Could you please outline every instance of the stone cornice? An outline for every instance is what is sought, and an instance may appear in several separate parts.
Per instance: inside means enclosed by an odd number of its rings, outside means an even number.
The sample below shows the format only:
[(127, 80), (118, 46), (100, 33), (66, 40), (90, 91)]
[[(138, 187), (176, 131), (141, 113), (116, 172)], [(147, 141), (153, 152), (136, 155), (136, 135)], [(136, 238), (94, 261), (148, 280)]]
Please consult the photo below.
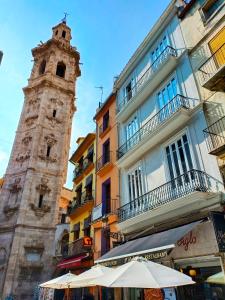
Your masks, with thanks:
[(74, 89), (68, 89), (61, 87), (60, 86), (55, 84), (51, 81), (46, 78), (43, 78), (43, 79), (39, 81), (35, 84), (34, 80), (32, 83), (25, 87), (23, 89), (25, 95), (32, 91), (34, 89), (41, 87), (51, 87), (55, 89), (57, 89), (61, 91), (66, 94), (68, 94), (74, 97), (75, 93)]

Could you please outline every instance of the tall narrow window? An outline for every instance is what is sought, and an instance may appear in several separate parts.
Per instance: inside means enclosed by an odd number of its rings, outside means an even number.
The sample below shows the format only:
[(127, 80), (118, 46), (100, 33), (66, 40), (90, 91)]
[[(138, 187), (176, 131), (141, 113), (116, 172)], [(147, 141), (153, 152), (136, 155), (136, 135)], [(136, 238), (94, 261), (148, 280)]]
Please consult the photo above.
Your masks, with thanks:
[(111, 180), (109, 179), (102, 184), (102, 215), (109, 214), (111, 211)]
[(65, 76), (66, 67), (64, 63), (63, 62), (59, 62), (57, 65), (56, 74), (58, 76), (64, 78)]
[(130, 202), (138, 198), (144, 194), (143, 177), (142, 171), (140, 166), (139, 166), (136, 168), (128, 173), (128, 186)]
[(57, 112), (54, 108), (53, 113), (53, 118), (57, 117), (56, 116), (56, 112)]
[(110, 161), (110, 140), (108, 139), (103, 145), (103, 152), (102, 150), (103, 154), (103, 164), (105, 164)]
[(46, 66), (46, 60), (43, 60), (40, 65), (39, 70), (39, 75), (40, 75), (44, 74)]
[(41, 194), (39, 195), (38, 208), (41, 208), (43, 204), (43, 196), (44, 198), (43, 194)]
[(51, 150), (51, 146), (48, 145), (47, 148), (46, 156), (49, 157), (50, 155)]
[[(171, 180), (184, 174), (187, 174), (187, 172), (193, 169), (193, 161), (191, 155), (189, 143), (186, 135), (185, 133), (182, 137), (175, 142), (170, 145), (166, 147), (166, 154), (169, 172)], [(180, 186), (183, 182), (183, 179), (179, 178), (178, 178), (177, 182)], [(185, 180), (185, 181), (189, 181), (189, 176), (184, 176)]]
[(109, 126), (109, 111), (108, 111), (104, 114), (103, 119), (103, 131), (105, 131)]
[(136, 116), (131, 120), (130, 120), (126, 127), (126, 133), (127, 147), (128, 149), (135, 145), (138, 141), (137, 142), (137, 137), (135, 137), (135, 133), (138, 131), (139, 127), (137, 116)]
[(62, 32), (62, 37), (65, 38), (66, 36), (66, 31), (64, 29)]

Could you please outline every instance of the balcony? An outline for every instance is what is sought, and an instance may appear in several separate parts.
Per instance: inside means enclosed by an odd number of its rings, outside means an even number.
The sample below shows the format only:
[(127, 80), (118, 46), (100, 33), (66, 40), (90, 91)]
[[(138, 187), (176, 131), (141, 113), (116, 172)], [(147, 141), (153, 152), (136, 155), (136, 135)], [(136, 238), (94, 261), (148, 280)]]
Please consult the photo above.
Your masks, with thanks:
[(68, 206), (68, 210), (67, 212), (69, 216), (70, 216), (76, 212), (81, 212), (82, 208), (88, 209), (90, 207), (91, 209), (95, 196), (95, 191), (93, 190), (91, 191), (85, 191), (80, 195), (76, 197), (74, 197), (74, 199), (71, 205), (72, 206)]
[(119, 221), (118, 225), (120, 230), (124, 233), (128, 233), (142, 228), (173, 219), (177, 218), (181, 216), (210, 206), (221, 202), (221, 193), (218, 192), (218, 182), (214, 179), (204, 172), (196, 170), (192, 170), (152, 190), (132, 201), (126, 204), (118, 209), (118, 215)]
[(199, 73), (201, 85), (206, 88), (212, 91), (220, 91), (224, 92), (225, 90), (225, 44), (223, 44), (216, 52), (203, 63), (199, 69)]
[(118, 148), (117, 155), (118, 162), (116, 163), (121, 167), (126, 167), (135, 160), (139, 159), (144, 153), (152, 148), (162, 141), (170, 136), (173, 132), (178, 130), (182, 126), (190, 119), (194, 107), (197, 107), (197, 103), (199, 103), (197, 100), (185, 97), (181, 95), (177, 95), (166, 105), (146, 123), (128, 140), (124, 144)]
[(211, 125), (203, 131), (207, 142), (208, 149), (210, 154), (218, 156), (220, 158), (224, 158), (225, 156), (225, 116), (223, 117)]
[(151, 65), (137, 82), (127, 95), (123, 98), (121, 102), (118, 103), (117, 108), (117, 118), (119, 122), (125, 121), (145, 100), (151, 93), (163, 80), (168, 74), (170, 74), (173, 69), (177, 63), (177, 51), (173, 48), (168, 45), (161, 54)]
[(99, 158), (96, 163), (96, 173), (100, 176), (102, 176), (107, 172), (112, 169), (113, 165), (114, 157), (114, 153), (111, 151), (109, 151)]
[[(64, 246), (62, 253), (63, 257), (65, 258), (79, 255), (87, 253), (91, 253), (92, 251), (92, 244), (90, 245), (85, 245), (84, 240), (84, 238), (82, 238), (75, 240), (75, 241)], [(92, 241), (91, 237), (90, 240)]]
[(88, 174), (94, 167), (94, 163), (93, 160), (87, 157), (85, 157), (82, 164), (78, 164), (75, 168), (73, 174), (74, 174), (73, 179), (75, 182), (76, 183), (83, 179), (84, 175)]
[[(102, 203), (101, 203), (93, 208), (92, 215), (92, 223), (95, 223), (99, 221), (104, 221), (103, 219), (107, 220), (108, 224), (110, 224), (116, 222), (118, 219), (117, 213), (118, 207), (118, 199), (112, 199), (109, 201), (105, 201), (110, 204), (105, 207), (103, 212), (103, 207)], [(98, 228), (98, 225), (97, 226)]]

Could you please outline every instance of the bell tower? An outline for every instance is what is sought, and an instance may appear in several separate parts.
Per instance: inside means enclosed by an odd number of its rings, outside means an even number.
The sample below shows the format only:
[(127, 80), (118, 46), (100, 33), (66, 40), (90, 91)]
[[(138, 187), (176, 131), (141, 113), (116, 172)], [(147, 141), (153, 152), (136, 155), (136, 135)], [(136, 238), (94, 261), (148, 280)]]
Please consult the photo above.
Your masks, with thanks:
[(24, 102), (10, 158), (4, 179), (4, 183), (0, 192), (0, 299), (5, 299), (6, 296), (11, 295), (18, 300), (32, 299), (33, 292), (38, 283), (42, 282), (49, 278), (54, 267), (52, 259), (54, 247), (55, 226), (57, 222), (58, 210), (58, 205), (62, 187), (66, 179), (67, 167), (73, 114), (76, 110), (75, 103), (75, 93), (76, 79), (80, 76), (79, 61), (80, 56), (75, 47), (71, 47), (71, 31), (64, 20), (52, 29), (52, 38), (46, 42), (40, 44), (32, 50), (34, 62), (28, 84), (24, 89)]

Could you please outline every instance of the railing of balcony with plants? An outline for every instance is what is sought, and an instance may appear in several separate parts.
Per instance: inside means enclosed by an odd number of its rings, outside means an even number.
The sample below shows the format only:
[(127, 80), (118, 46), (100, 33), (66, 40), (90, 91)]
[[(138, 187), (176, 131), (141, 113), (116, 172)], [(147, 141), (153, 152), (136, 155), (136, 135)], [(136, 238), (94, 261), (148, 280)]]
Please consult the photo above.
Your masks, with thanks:
[(130, 138), (122, 145), (118, 148), (117, 153), (117, 159), (120, 159), (122, 157), (131, 149), (136, 145), (145, 137), (153, 132), (162, 124), (167, 120), (180, 109), (182, 108), (189, 109), (191, 106), (192, 99), (189, 98), (178, 94), (156, 114), (146, 123)]
[(83, 165), (77, 165), (74, 170), (73, 173), (73, 180), (74, 180), (80, 176), (81, 174), (82, 176), (83, 170)]
[(188, 195), (196, 191), (203, 192), (208, 192), (212, 190), (212, 186), (211, 183), (212, 179), (209, 175), (202, 171), (196, 170), (193, 169), (178, 177), (138, 197), (134, 200), (124, 205), (118, 209), (118, 214), (119, 222), (122, 222), (126, 220), (134, 217), (145, 212), (156, 208)]
[(162, 64), (166, 62), (170, 56), (177, 57), (177, 53), (176, 49), (172, 48), (171, 46), (167, 46), (162, 52), (155, 60), (135, 84), (129, 92), (117, 105), (117, 113), (119, 113), (127, 103), (131, 101), (132, 99), (147, 81), (155, 74)]
[(92, 252), (92, 246), (85, 246), (84, 248), (83, 242), (83, 238), (80, 238), (76, 240), (75, 241), (68, 244), (63, 247), (62, 252), (62, 256), (64, 257), (68, 257)]
[(208, 58), (199, 68), (200, 74), (199, 72), (201, 84), (203, 84), (211, 78), (221, 67), (225, 65), (225, 42), (221, 47)]
[(111, 151), (107, 152), (99, 158), (97, 159), (96, 164), (96, 170), (97, 172), (101, 169), (107, 164), (113, 161), (113, 153), (114, 152)]
[(74, 198), (70, 206), (69, 205), (67, 211), (68, 215), (72, 214), (76, 209), (91, 201), (93, 201), (95, 197), (95, 191), (93, 190), (91, 191), (85, 191), (81, 194), (79, 196), (75, 197)]
[(219, 148), (225, 145), (225, 116), (223, 117), (205, 129), (203, 130), (209, 152), (210, 152)]

